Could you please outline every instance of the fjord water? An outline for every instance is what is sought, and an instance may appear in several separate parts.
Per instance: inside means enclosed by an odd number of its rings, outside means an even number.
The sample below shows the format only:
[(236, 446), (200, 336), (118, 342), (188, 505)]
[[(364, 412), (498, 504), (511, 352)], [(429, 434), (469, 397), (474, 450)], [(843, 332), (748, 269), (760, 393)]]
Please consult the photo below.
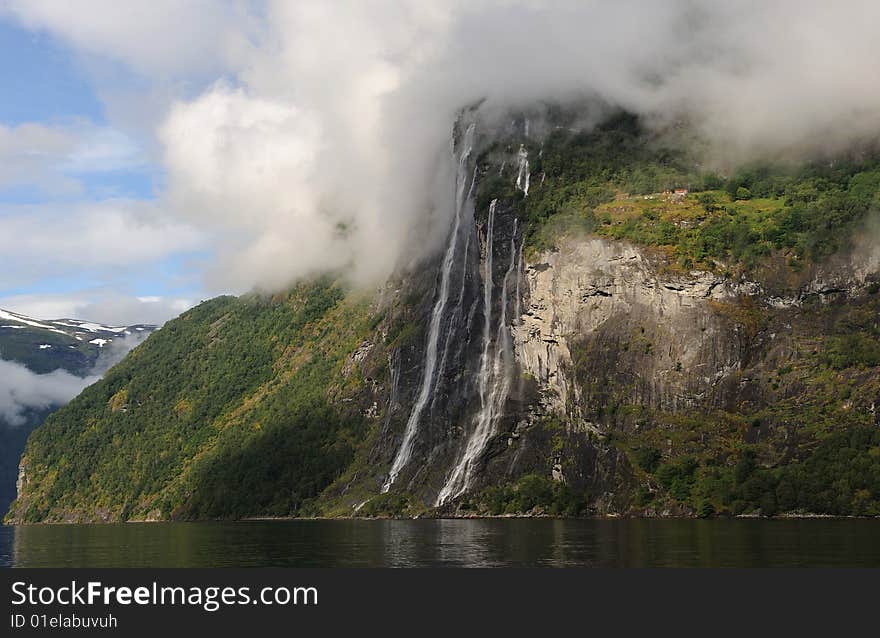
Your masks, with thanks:
[(322, 520), (91, 525), (63, 525), (0, 527), (0, 565), (24, 567), (64, 566), (69, 567), (220, 567), (243, 566), (318, 567), (419, 567), (424, 566), (471, 567), (534, 566), (565, 567), (687, 567), (880, 566), (880, 520), (854, 519), (738, 520), (656, 520), (634, 519), (601, 520), (487, 519), (479, 520)]

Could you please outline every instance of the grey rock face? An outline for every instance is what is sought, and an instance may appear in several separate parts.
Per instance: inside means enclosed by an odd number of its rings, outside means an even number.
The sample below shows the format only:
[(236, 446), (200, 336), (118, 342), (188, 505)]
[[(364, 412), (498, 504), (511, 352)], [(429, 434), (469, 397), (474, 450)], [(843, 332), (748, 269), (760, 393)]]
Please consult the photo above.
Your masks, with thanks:
[[(645, 399), (659, 409), (691, 405), (711, 395), (721, 380), (739, 367), (740, 344), (730, 339), (711, 310), (710, 302), (733, 298), (745, 288), (710, 273), (694, 271), (687, 276), (660, 274), (657, 266), (641, 250), (629, 245), (593, 238), (565, 241), (558, 252), (545, 253), (526, 269), (528, 300), (522, 322), (514, 331), (517, 357), (524, 372), (538, 381), (544, 408), (576, 419), (584, 401), (571, 377), (572, 362), (571, 343), (583, 341), (600, 332), (607, 337), (633, 341), (632, 348), (643, 348), (650, 357), (640, 375)], [(681, 374), (684, 369), (700, 374)]]

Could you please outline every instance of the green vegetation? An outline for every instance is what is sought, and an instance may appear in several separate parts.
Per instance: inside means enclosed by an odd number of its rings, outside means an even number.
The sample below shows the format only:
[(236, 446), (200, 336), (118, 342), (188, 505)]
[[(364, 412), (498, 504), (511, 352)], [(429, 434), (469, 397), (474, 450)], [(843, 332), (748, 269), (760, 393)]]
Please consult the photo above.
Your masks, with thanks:
[(577, 516), (585, 513), (588, 506), (587, 495), (569, 487), (564, 483), (554, 481), (546, 477), (529, 473), (511, 485), (493, 486), (483, 491), (476, 499), (490, 515), (538, 513), (559, 516)]
[(815, 313), (820, 316), (822, 335), (824, 345), (820, 362), (836, 370), (841, 370), (852, 367), (872, 367), (880, 365), (878, 355), (880, 336), (880, 300), (875, 296), (868, 296), (856, 301), (852, 301), (846, 304), (816, 309)]
[[(823, 453), (826, 460), (846, 446), (859, 451), (845, 458), (857, 468), (866, 468), (871, 446), (847, 445), (848, 437), (858, 432), (878, 432), (875, 400), (880, 394), (880, 303), (877, 294), (865, 294), (832, 304), (808, 297), (797, 310), (767, 308), (748, 298), (708, 304), (723, 327), (719, 334), (740, 336), (743, 346), (743, 366), (729, 376), (728, 384), (715, 390), (722, 403), (663, 409), (646, 405), (640, 371), (659, 362), (639, 346), (639, 339), (663, 340), (656, 326), (643, 333), (639, 321), (621, 317), (570, 345), (574, 372), (588, 419), (614, 435), (606, 441), (624, 451), (635, 476), (629, 503), (638, 510), (689, 512), (702, 516), (799, 511), (823, 514), (867, 513), (880, 496), (870, 483), (870, 471), (838, 482), (839, 468), (817, 462)], [(658, 370), (674, 379), (686, 379), (694, 372), (667, 359)], [(788, 494), (793, 483), (798, 499), (783, 498), (777, 491)], [(823, 471), (830, 477), (822, 488), (817, 487)], [(814, 495), (831, 490), (820, 499)], [(867, 482), (859, 486), (858, 476)]]
[(52, 410), (47, 408), (42, 410), (34, 409), (26, 410), (22, 415), (24, 422), (14, 426), (10, 425), (4, 420), (0, 418), (0, 472), (0, 507), (5, 511), (16, 497), (16, 482), (18, 477), (20, 456), (25, 447), (28, 436), (46, 417)]
[[(78, 376), (88, 376), (93, 373), (94, 367), (102, 352), (99, 346), (86, 340), (78, 340), (74, 337), (45, 328), (28, 325), (12, 319), (2, 319), (0, 324), (0, 359), (20, 364), (35, 374), (46, 374), (60, 369)], [(22, 409), (22, 422), (15, 425), (9, 424), (0, 416), (0, 511), (5, 512), (16, 495), (19, 461), (28, 436), (58, 405), (49, 405), (41, 407)]]
[(65, 519), (72, 511), (77, 517), (120, 520), (150, 516), (196, 518), (291, 515), (307, 510), (312, 500), (351, 463), (356, 445), (366, 436), (367, 425), (356, 405), (344, 413), (332, 396), (356, 392), (364, 381), (357, 373), (340, 374), (345, 360), (369, 330), (370, 319), (365, 302), (348, 298), (333, 282), (321, 281), (272, 300), (254, 295), (237, 299), (225, 296), (204, 303), (171, 322), (65, 408), (52, 416), (31, 436), (25, 454), (32, 479), (21, 518), (28, 521)]
[(827, 340), (823, 359), (826, 364), (837, 370), (857, 366), (872, 367), (880, 365), (880, 340), (875, 336), (856, 332), (832, 337)]
[(376, 495), (371, 498), (358, 510), (357, 515), (368, 518), (377, 517), (397, 517), (410, 516), (418, 512), (417, 507), (409, 494), (393, 492), (389, 492)]
[(660, 484), (669, 491), (676, 500), (683, 501), (688, 499), (695, 481), (695, 472), (698, 466), (697, 460), (689, 455), (671, 462), (659, 465), (656, 472), (656, 477)]
[(648, 473), (653, 473), (658, 469), (662, 456), (659, 450), (652, 447), (642, 447), (635, 451), (635, 459), (638, 466), (644, 471)]
[(773, 468), (761, 467), (755, 449), (746, 447), (734, 462), (724, 465), (700, 464), (692, 456), (661, 464), (653, 477), (674, 501), (691, 508), (701, 517), (719, 514), (742, 514), (757, 513), (768, 517), (782, 513), (820, 513), (836, 515), (880, 515), (880, 429), (873, 427), (855, 427), (827, 436), (804, 460)]
[[(755, 267), (772, 254), (782, 254), (791, 268), (800, 268), (805, 260), (817, 261), (846, 246), (854, 229), (870, 210), (880, 210), (880, 156), (872, 153), (855, 161), (845, 158), (793, 167), (765, 164), (742, 167), (729, 177), (700, 171), (694, 156), (677, 144), (646, 134), (634, 117), (621, 114), (591, 132), (576, 134), (560, 128), (547, 139), (540, 154), (531, 152), (533, 187), (523, 203), (532, 249), (548, 249), (560, 230), (582, 228), (602, 236), (665, 249), (681, 268)], [(509, 184), (494, 176), (481, 185), (481, 204), (493, 197), (514, 197)], [(543, 227), (559, 216), (567, 221), (548, 232)], [(670, 193), (677, 188), (689, 188), (687, 196)]]

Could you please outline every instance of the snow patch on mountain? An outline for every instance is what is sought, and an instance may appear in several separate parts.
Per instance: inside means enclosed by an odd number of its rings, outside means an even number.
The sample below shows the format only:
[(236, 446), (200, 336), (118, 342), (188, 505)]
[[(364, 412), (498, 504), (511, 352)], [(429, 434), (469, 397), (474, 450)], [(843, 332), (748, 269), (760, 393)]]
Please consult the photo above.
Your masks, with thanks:
[[(23, 329), (29, 327), (46, 330), (84, 341), (84, 336), (88, 335), (106, 343), (112, 340), (113, 336), (123, 337), (130, 335), (135, 331), (140, 332), (155, 330), (155, 326), (150, 325), (120, 326), (109, 326), (93, 322), (67, 318), (52, 320), (38, 320), (19, 313), (0, 309), (0, 319), (11, 323), (0, 326), (0, 328), (17, 329)], [(93, 339), (90, 343), (102, 346)]]

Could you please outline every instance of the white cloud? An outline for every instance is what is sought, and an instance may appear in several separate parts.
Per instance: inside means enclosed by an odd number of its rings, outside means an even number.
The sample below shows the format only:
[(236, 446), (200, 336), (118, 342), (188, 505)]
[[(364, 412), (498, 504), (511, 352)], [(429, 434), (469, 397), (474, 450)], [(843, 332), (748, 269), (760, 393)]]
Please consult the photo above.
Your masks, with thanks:
[(319, 151), (322, 135), (314, 116), (281, 102), (251, 97), (243, 91), (219, 84), (194, 102), (176, 104), (159, 133), (166, 148), (165, 164), (169, 177), (169, 195), (173, 207), (195, 225), (216, 229), (215, 240), (227, 249), (224, 260), (216, 268), (225, 284), (234, 288), (253, 286), (253, 267), (271, 263), (285, 264), (285, 268), (261, 272), (261, 281), (268, 286), (280, 286), (289, 283), (291, 261), (297, 272), (304, 272), (317, 263), (330, 268), (343, 265), (345, 256), (334, 248), (338, 211), (328, 209), (323, 212), (314, 187), (317, 165), (315, 156)]
[(24, 414), (27, 409), (43, 409), (64, 404), (100, 378), (94, 377), (81, 378), (59, 369), (47, 374), (35, 374), (21, 364), (0, 359), (0, 419), (13, 426), (23, 425), (25, 419)]
[(64, 175), (58, 169), (58, 165), (66, 159), (76, 148), (76, 139), (68, 130), (32, 123), (11, 127), (0, 125), (0, 190), (11, 187), (30, 186), (41, 188), (51, 194), (79, 194), (83, 188), (78, 181)]
[(431, 209), (440, 223), (449, 212), (450, 187), (432, 192), (448, 142), (453, 115), (464, 105), (485, 97), (487, 109), (588, 96), (664, 121), (687, 117), (728, 160), (791, 150), (825, 150), (880, 131), (880, 85), (875, 81), (880, 42), (873, 32), (880, 15), (880, 4), (865, 1), (843, 6), (817, 2), (576, 2), (500, 1), (432, 3), (416, 0), (409, 2), (272, 2), (268, 9), (269, 35), (237, 59), (238, 90), (216, 84), (194, 100), (177, 102), (160, 131), (173, 195), (179, 196), (179, 212), (200, 224), (235, 230), (236, 241), (219, 243), (220, 275), (236, 287), (248, 283), (277, 287), (315, 270), (350, 264), (363, 279), (382, 279), (415, 244), (422, 250), (432, 247), (417, 230)]
[(101, 350), (99, 357), (89, 374), (84, 377), (74, 375), (62, 369), (58, 369), (46, 374), (36, 374), (21, 363), (0, 359), (0, 423), (15, 427), (24, 424), (26, 411), (33, 409), (43, 409), (62, 406), (80, 393), (83, 389), (99, 380), (104, 373), (121, 360), (133, 348), (143, 341), (149, 335), (138, 333), (125, 338), (116, 338)]
[(144, 165), (145, 159), (138, 145), (123, 133), (110, 127), (98, 126), (82, 120), (74, 120), (61, 124), (26, 123), (11, 127), (0, 124), (0, 190), (18, 187), (34, 187), (51, 197), (56, 196), (75, 197), (83, 194), (85, 188), (80, 179), (88, 174), (137, 169)]
[(130, 138), (120, 131), (110, 127), (104, 127), (81, 125), (76, 130), (79, 139), (76, 147), (66, 157), (60, 168), (66, 173), (78, 175), (138, 169), (144, 166), (146, 160), (139, 146)]
[(129, 297), (118, 294), (107, 294), (87, 298), (72, 309), (75, 318), (85, 318), (117, 325), (131, 325), (137, 323), (143, 324), (160, 325), (184, 312), (197, 303), (198, 299), (155, 296), (141, 297)]
[(0, 9), (30, 28), (48, 31), (87, 54), (115, 57), (142, 74), (182, 77), (192, 73), (223, 72), (225, 58), (247, 46), (248, 38), (261, 26), (257, 12), (247, 10), (250, 3), (234, 0), (133, 0), (122, 2), (115, 0), (79, 0), (75, 3), (53, 0), (5, 0)]
[[(210, 237), (218, 257), (211, 282), (239, 289), (255, 284), (276, 288), (311, 272), (350, 264), (362, 280), (382, 279), (404, 256), (431, 248), (430, 235), (418, 232), (431, 212), (435, 228), (444, 228), (451, 190), (443, 172), (452, 119), (461, 106), (486, 97), (486, 110), (588, 96), (664, 122), (684, 117), (694, 123), (724, 159), (733, 161), (761, 154), (825, 151), (880, 132), (880, 85), (876, 80), (880, 41), (876, 36), (880, 5), (873, 0), (776, 2), (675, 0), (666, 3), (511, 0), (361, 2), (352, 0), (249, 3), (90, 0), (85, 10), (49, 0), (12, 0), (5, 5), (27, 25), (51, 31), (85, 53), (120, 60), (178, 98), (156, 129), (169, 179), (168, 208)], [(192, 96), (207, 74), (218, 81)]]
[(110, 200), (100, 202), (75, 204), (64, 206), (49, 204), (43, 205), (9, 206), (0, 208), (0, 252), (4, 257), (4, 267), (0, 272), (0, 287), (17, 287), (45, 277), (66, 275), (71, 272), (101, 274), (108, 279), (124, 271), (132, 271), (181, 252), (197, 250), (203, 246), (203, 236), (190, 225), (170, 218), (154, 203), (132, 200)]

